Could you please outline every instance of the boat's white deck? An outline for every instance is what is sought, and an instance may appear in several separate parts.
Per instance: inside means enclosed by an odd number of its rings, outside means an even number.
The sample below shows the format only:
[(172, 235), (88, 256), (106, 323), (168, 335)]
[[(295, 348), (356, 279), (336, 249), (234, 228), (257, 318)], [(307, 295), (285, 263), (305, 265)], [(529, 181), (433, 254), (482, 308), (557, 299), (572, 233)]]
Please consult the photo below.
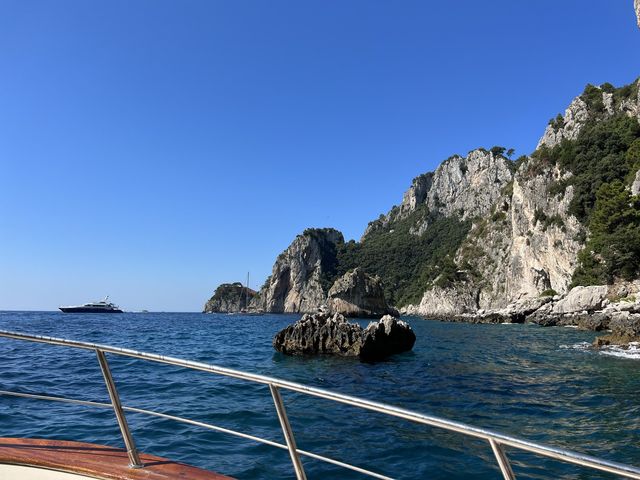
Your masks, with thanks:
[(95, 479), (95, 477), (90, 477), (82, 475), (56, 471), (47, 469), (16, 465), (0, 465), (0, 480), (78, 480)]

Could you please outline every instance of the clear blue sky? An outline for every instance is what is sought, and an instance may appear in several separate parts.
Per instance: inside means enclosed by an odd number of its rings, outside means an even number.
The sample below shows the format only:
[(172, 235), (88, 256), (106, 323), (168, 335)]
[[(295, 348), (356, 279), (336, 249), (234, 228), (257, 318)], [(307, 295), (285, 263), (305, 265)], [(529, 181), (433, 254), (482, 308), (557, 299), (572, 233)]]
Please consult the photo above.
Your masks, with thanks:
[(627, 84), (640, 75), (640, 32), (635, 23), (631, 0), (343, 1), (58, 1), (3, 0), (0, 11), (0, 309), (55, 309), (62, 304), (85, 302), (108, 294), (125, 309), (197, 311), (219, 283), (242, 280), (250, 270), (255, 288), (268, 276), (275, 257), (306, 227), (336, 226), (349, 238), (359, 238), (368, 222), (400, 201), (413, 176), (434, 169), (445, 157), (481, 146), (501, 145), (516, 148), (516, 155), (532, 152), (549, 118), (561, 111), (589, 83)]

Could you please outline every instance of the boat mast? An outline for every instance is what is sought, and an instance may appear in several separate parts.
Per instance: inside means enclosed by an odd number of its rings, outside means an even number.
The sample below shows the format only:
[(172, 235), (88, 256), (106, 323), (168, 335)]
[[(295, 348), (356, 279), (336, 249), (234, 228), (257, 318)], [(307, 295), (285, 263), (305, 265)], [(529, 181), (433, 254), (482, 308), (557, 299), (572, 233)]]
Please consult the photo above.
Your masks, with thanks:
[(248, 310), (249, 301), (248, 300), (249, 295), (248, 291), (249, 287), (249, 271), (247, 274), (247, 281), (245, 289), (245, 309)]

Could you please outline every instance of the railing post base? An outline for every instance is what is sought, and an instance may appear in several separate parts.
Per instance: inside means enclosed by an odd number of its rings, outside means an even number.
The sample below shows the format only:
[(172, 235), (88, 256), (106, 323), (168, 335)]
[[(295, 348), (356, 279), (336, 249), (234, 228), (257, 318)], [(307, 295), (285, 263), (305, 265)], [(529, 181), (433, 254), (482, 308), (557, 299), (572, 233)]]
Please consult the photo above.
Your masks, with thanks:
[(293, 465), (296, 474), (297, 480), (306, 480), (306, 476), (298, 453), (294, 436), (289, 422), (281, 395), (277, 386), (269, 383), (269, 387), (274, 401), (277, 413), (283, 432)]
[(130, 461), (129, 467), (133, 469), (143, 468), (144, 464), (141, 461), (128, 425), (112, 375), (104, 352), (99, 349), (95, 349), (100, 366), (116, 417), (120, 428)]

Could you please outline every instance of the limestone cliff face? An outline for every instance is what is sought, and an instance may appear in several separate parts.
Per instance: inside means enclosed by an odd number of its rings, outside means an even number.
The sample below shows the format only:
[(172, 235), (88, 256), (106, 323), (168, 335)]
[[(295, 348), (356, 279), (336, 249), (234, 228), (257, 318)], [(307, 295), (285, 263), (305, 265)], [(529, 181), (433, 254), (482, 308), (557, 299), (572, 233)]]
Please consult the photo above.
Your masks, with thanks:
[[(402, 203), (376, 221), (370, 223), (362, 238), (365, 242), (369, 233), (376, 228), (383, 228), (408, 216), (422, 205), (426, 206), (429, 212), (440, 214), (447, 217), (455, 215), (464, 220), (487, 214), (501, 194), (501, 190), (512, 180), (511, 162), (507, 159), (483, 149), (472, 150), (466, 157), (454, 155), (442, 163), (435, 171), (416, 177), (403, 197)], [(428, 227), (428, 223), (421, 223), (413, 228), (413, 233), (419, 235)]]
[(385, 299), (382, 282), (379, 277), (369, 275), (360, 268), (356, 268), (335, 281), (328, 293), (327, 304), (330, 312), (337, 313), (350, 317), (379, 317), (392, 312)]
[(577, 219), (568, 213), (570, 203), (573, 197), (573, 190), (571, 186), (559, 194), (550, 193), (550, 188), (568, 175), (561, 173), (557, 167), (544, 171), (538, 175), (528, 177), (525, 166), (524, 173), (517, 175), (514, 181), (511, 203), (511, 239), (508, 251), (508, 261), (506, 270), (504, 302), (509, 303), (522, 298), (536, 297), (543, 291), (552, 289), (559, 293), (566, 292), (576, 265), (577, 252), (584, 246), (576, 240), (582, 228)]
[[(574, 194), (572, 185), (559, 192), (557, 186), (567, 180), (571, 174), (560, 170), (557, 166), (546, 166), (528, 158), (520, 164), (511, 184), (504, 188), (501, 195), (488, 197), (494, 199), (489, 216), (475, 219), (472, 229), (456, 256), (456, 263), (462, 266), (466, 280), (450, 288), (433, 287), (427, 290), (419, 304), (405, 307), (404, 312), (436, 317), (451, 316), (469, 313), (474, 310), (499, 309), (515, 302), (539, 297), (542, 292), (553, 289), (560, 294), (567, 293), (577, 262), (577, 254), (584, 246), (581, 240), (585, 237), (586, 229), (568, 210)], [(595, 86), (591, 91), (591, 102), (597, 102), (597, 110), (581, 96), (572, 101), (564, 116), (556, 119), (547, 128), (538, 145), (552, 148), (564, 139), (574, 140), (587, 122), (594, 119), (603, 119), (619, 112), (640, 119), (640, 81), (628, 87), (633, 91), (627, 98), (619, 99)], [(640, 191), (640, 171), (631, 187), (633, 193)]]
[(538, 143), (537, 148), (544, 146), (551, 148), (558, 144), (564, 139), (575, 140), (579, 132), (586, 122), (589, 116), (586, 102), (581, 98), (577, 96), (569, 105), (561, 119), (559, 117), (556, 122), (551, 122), (546, 128), (544, 134)]
[(339, 231), (332, 229), (308, 229), (302, 235), (298, 235), (289, 247), (279, 255), (273, 267), (271, 275), (259, 293), (259, 298), (251, 305), (267, 312), (282, 313), (315, 312), (326, 300), (327, 292), (323, 283), (323, 273), (327, 273), (335, 259), (335, 251), (338, 244), (344, 243), (343, 235)]
[(484, 215), (489, 212), (496, 200), (500, 196), (502, 188), (511, 180), (512, 176), (508, 160), (501, 156), (482, 150), (474, 150), (465, 158), (458, 156), (454, 156), (441, 164), (434, 173), (432, 186), (428, 191), (426, 197), (426, 204), (431, 211), (436, 211), (446, 216), (457, 214), (462, 220)]
[(475, 313), (478, 309), (480, 289), (471, 283), (464, 283), (449, 288), (441, 287), (434, 287), (426, 291), (419, 305), (409, 305), (401, 309), (400, 312), (407, 315), (420, 315), (435, 318), (449, 319), (459, 315)]

